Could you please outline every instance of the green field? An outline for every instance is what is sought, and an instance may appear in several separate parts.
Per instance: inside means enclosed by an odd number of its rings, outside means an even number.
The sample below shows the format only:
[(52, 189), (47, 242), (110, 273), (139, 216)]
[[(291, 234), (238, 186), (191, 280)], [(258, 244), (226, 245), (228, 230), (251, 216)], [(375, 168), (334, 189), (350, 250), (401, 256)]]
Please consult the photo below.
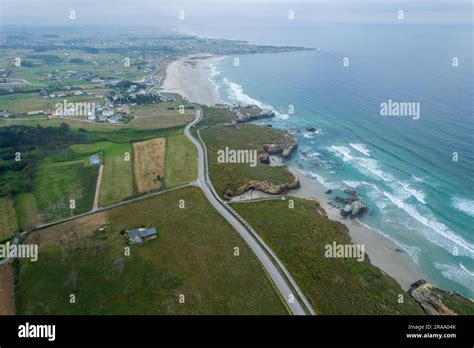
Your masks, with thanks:
[(0, 104), (2, 110), (7, 110), (12, 113), (16, 114), (39, 110), (56, 109), (55, 105), (58, 103), (63, 103), (65, 98), (69, 102), (98, 102), (93, 96), (69, 96), (62, 98), (50, 98), (44, 99), (37, 93), (21, 93), (19, 94), (15, 94), (0, 96)]
[[(98, 167), (86, 166), (87, 161), (83, 160), (70, 161), (66, 162), (53, 162), (48, 160), (44, 160), (39, 163), (34, 176), (33, 191), (38, 209), (43, 221), (50, 221), (68, 217), (74, 214), (82, 213), (91, 210), (94, 196)], [(76, 209), (70, 209), (69, 204), (71, 199), (75, 200)]]
[[(8, 52), (11, 57), (27, 57), (28, 61), (34, 62), (35, 67), (15, 67), (7, 60), (0, 61), (0, 66), (9, 68), (13, 72), (10, 77), (27, 79), (32, 84), (45, 86), (59, 83), (58, 82), (45, 79), (45, 73), (56, 73), (56, 70), (60, 71), (75, 70), (85, 72), (90, 72), (94, 75), (104, 78), (135, 80), (143, 77), (145, 73), (139, 71), (133, 64), (137, 55), (131, 52), (127, 53), (127, 57), (131, 58), (131, 66), (127, 67), (122, 62), (124, 55), (117, 53), (108, 53), (102, 52), (95, 54), (93, 58), (87, 52), (76, 51), (73, 57), (64, 56), (64, 52), (52, 49), (38, 54), (32, 50), (23, 49), (19, 50), (9, 50)], [(90, 84), (90, 81), (84, 80), (65, 79), (59, 82), (61, 85), (67, 85)], [(42, 58), (36, 58), (42, 55), (55, 55), (61, 58), (57, 61), (50, 61), (46, 63)], [(84, 64), (71, 63), (70, 58), (80, 58), (84, 60)], [(98, 62), (97, 66), (93, 65), (92, 60)]]
[(227, 123), (235, 120), (235, 118), (231, 111), (227, 108), (221, 108), (202, 106), (203, 110), (203, 118), (199, 124), (200, 128), (214, 125), (222, 123)]
[(5, 197), (0, 197), (0, 241), (8, 239), (16, 232), (17, 232), (18, 228), (14, 206), (12, 198), (8, 196), (3, 196)]
[[(104, 167), (99, 198), (99, 206), (106, 206), (120, 201), (126, 198), (133, 196), (134, 192), (132, 168), (132, 148), (130, 143), (97, 142), (92, 144), (80, 144), (71, 146), (72, 150), (78, 153), (92, 155), (92, 154), (102, 152), (102, 156)], [(130, 155), (130, 161), (125, 161), (125, 155), (127, 151)]]
[(21, 193), (14, 196), (14, 203), (18, 224), (21, 230), (30, 230), (40, 222), (37, 209), (35, 197), (32, 193)]
[(195, 109), (184, 109), (183, 115), (179, 111), (178, 106), (183, 105), (187, 106), (187, 103), (169, 102), (146, 105), (140, 105), (133, 108), (133, 112), (135, 119), (131, 122), (130, 127), (139, 128), (165, 128), (178, 126), (186, 124), (193, 120), (195, 113)]
[[(17, 314), (288, 314), (286, 308), (257, 260), (237, 234), (207, 202), (200, 190), (196, 188), (185, 188), (115, 208), (111, 210), (52, 227), (33, 234), (29, 238), (40, 243), (40, 258), (35, 264), (23, 259), (16, 270), (16, 300)], [(120, 230), (143, 226), (158, 228), (158, 238), (142, 245), (131, 246), (131, 256), (124, 256), (125, 239), (121, 236)], [(110, 225), (106, 231), (85, 236), (101, 226), (104, 214)], [(76, 304), (69, 304), (69, 294), (76, 294)], [(186, 209), (179, 209), (178, 203), (182, 198), (186, 203)], [(233, 251), (236, 246), (240, 249), (240, 256), (234, 256)], [(180, 294), (185, 295), (185, 303), (179, 303)], [(89, 221), (94, 217), (98, 220), (94, 222)]]
[(283, 143), (288, 141), (284, 136), (283, 132), (272, 128), (268, 128), (249, 124), (241, 124), (233, 126), (215, 126), (201, 130), (201, 135), (208, 149), (208, 153), (210, 176), (217, 192), (221, 194), (227, 189), (234, 190), (252, 180), (270, 181), (276, 184), (281, 184), (289, 182), (293, 182), (294, 178), (285, 166), (274, 167), (258, 162), (257, 167), (250, 167), (249, 164), (225, 164), (217, 162), (217, 154), (218, 150), (222, 150), (226, 147), (236, 150), (254, 149), (261, 153), (263, 145), (269, 143)]
[[(330, 220), (320, 214), (313, 201), (292, 198), (295, 202), (295, 209), (288, 208), (288, 201), (264, 201), (256, 203), (234, 204), (233, 206), (255, 229), (286, 266), (312, 305), (317, 314), (423, 314), (421, 307), (390, 277), (371, 265), (367, 256), (362, 263), (353, 258), (328, 258), (324, 257), (325, 245), (334, 243), (341, 244), (351, 243), (346, 227), (339, 223)], [(402, 293), (404, 303), (398, 303), (398, 297)]]
[(165, 167), (165, 183), (167, 188), (183, 184), (188, 183), (197, 179), (197, 153), (194, 144), (183, 135), (168, 136), (167, 141)]

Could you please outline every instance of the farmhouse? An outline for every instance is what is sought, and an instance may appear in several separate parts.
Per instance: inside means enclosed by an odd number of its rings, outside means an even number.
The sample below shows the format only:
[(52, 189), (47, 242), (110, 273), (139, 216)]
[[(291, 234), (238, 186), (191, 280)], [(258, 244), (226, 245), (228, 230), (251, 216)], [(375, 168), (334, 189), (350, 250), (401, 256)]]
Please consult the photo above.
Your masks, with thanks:
[(99, 156), (95, 154), (91, 156), (90, 157), (90, 164), (91, 166), (95, 166), (100, 165), (101, 161)]
[(136, 244), (140, 244), (149, 240), (154, 239), (157, 237), (157, 232), (156, 228), (152, 227), (152, 228), (145, 229), (147, 228), (138, 228), (127, 231), (129, 238), (130, 244), (132, 245)]

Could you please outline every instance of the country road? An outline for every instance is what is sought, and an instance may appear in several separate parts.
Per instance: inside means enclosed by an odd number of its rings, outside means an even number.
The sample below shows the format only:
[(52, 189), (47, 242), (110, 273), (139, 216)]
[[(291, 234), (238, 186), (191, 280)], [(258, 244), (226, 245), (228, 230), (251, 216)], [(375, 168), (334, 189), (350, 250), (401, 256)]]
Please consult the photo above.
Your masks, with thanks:
[(93, 207), (93, 211), (97, 210), (98, 208), (100, 191), (104, 165), (102, 164), (100, 164), (98, 176), (97, 180), (95, 193), (94, 198)]
[[(212, 184), (209, 178), (207, 158), (207, 149), (197, 130), (199, 140), (195, 138), (191, 135), (190, 129), (196, 125), (203, 118), (203, 111), (200, 105), (191, 103), (197, 110), (195, 119), (185, 127), (184, 132), (186, 136), (196, 147), (198, 154), (198, 177), (197, 181), (161, 191), (155, 192), (110, 205), (106, 207), (94, 207), (91, 211), (56, 221), (36, 226), (34, 230), (39, 230), (68, 221), (78, 219), (85, 216), (114, 208), (119, 206), (146, 199), (152, 196), (161, 195), (168, 192), (191, 186), (197, 186), (201, 188), (207, 199), (210, 203), (230, 224), (239, 234), (244, 240), (256, 256), (273, 282), (285, 301), (292, 314), (297, 315), (314, 315), (316, 314), (308, 301), (286, 268), (276, 255), (265, 242), (261, 239), (253, 228), (229, 205), (219, 197)], [(15, 238), (12, 244), (19, 244), (31, 231), (24, 231)], [(8, 257), (0, 261), (0, 265), (10, 262)]]
[(216, 193), (211, 183), (208, 175), (207, 158), (207, 154), (205, 150), (205, 145), (191, 135), (190, 129), (196, 125), (200, 121), (203, 116), (203, 111), (200, 105), (193, 103), (192, 104), (197, 110), (195, 119), (185, 127), (184, 133), (195, 146), (198, 152), (198, 179), (197, 184), (203, 191), (210, 204), (228, 221), (244, 240), (257, 257), (282, 296), (285, 300), (288, 307), (294, 315), (316, 314), (294, 280), (279, 259), (256, 233), (246, 221), (235, 212), (232, 208), (228, 207)]

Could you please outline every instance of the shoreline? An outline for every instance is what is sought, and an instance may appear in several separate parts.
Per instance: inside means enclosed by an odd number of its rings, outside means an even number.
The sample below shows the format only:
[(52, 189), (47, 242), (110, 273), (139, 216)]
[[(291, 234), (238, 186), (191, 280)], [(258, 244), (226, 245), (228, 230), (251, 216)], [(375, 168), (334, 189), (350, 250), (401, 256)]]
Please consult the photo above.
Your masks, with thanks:
[[(325, 211), (328, 219), (342, 223), (346, 226), (352, 242), (356, 244), (363, 244), (371, 264), (375, 266), (396, 280), (405, 291), (415, 282), (421, 279), (427, 279), (418, 266), (404, 250), (392, 240), (368, 227), (356, 219), (346, 219), (341, 216), (338, 209), (329, 205), (326, 196), (324, 187), (298, 169), (289, 167), (290, 172), (299, 178), (301, 187), (290, 191), (287, 195), (300, 198), (316, 200)], [(220, 99), (215, 86), (210, 80), (211, 66), (218, 58), (222, 60), (223, 56), (207, 54), (197, 54), (178, 58), (167, 66), (166, 77), (160, 90), (164, 92), (179, 94), (186, 100), (209, 106), (224, 104)], [(233, 202), (244, 202), (248, 200), (274, 197), (274, 195), (256, 191), (248, 191), (240, 196), (232, 198)], [(277, 161), (271, 165), (286, 165)]]
[(327, 198), (326, 189), (320, 184), (313, 180), (300, 170), (289, 166), (289, 171), (300, 179), (300, 188), (292, 190), (287, 195), (307, 199), (315, 199), (325, 211), (328, 219), (342, 223), (347, 227), (352, 243), (364, 245), (366, 254), (369, 256), (370, 263), (378, 268), (396, 280), (405, 291), (408, 290), (413, 283), (421, 279), (429, 280), (419, 267), (401, 246), (398, 245), (392, 240), (370, 228), (357, 219), (343, 218), (340, 214), (339, 209), (330, 205)]
[(211, 82), (209, 78), (211, 70), (211, 66), (215, 61), (223, 58), (224, 56), (209, 54), (195, 54), (181, 57), (167, 65), (166, 72), (166, 77), (159, 89), (161, 91), (167, 93), (172, 93), (181, 95), (185, 100), (208, 106), (213, 106), (217, 104), (222, 104), (216, 89), (216, 86)]

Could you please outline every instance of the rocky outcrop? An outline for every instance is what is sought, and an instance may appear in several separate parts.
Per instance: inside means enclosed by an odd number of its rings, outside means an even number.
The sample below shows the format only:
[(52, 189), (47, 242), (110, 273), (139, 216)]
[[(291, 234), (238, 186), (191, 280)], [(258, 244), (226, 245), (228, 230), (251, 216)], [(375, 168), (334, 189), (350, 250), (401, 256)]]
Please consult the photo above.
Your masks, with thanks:
[(317, 129), (313, 127), (307, 127), (306, 130), (310, 132), (316, 132)]
[(278, 185), (268, 181), (258, 181), (254, 180), (236, 189), (235, 191), (227, 190), (224, 193), (224, 197), (229, 198), (240, 195), (250, 190), (254, 190), (263, 192), (271, 194), (280, 194), (292, 189), (295, 189), (300, 187), (299, 179), (295, 177), (293, 182), (280, 184)]
[(270, 155), (280, 155), (284, 158), (286, 158), (290, 157), (293, 152), (297, 149), (298, 145), (297, 141), (293, 139), (290, 143), (286, 144), (267, 144), (263, 145), (263, 150)]
[(336, 207), (339, 206), (340, 210), (340, 214), (344, 217), (348, 217), (353, 218), (361, 216), (368, 211), (368, 207), (363, 201), (359, 199), (356, 191), (352, 189), (346, 188), (343, 192), (350, 196), (346, 197), (336, 196), (334, 200), (337, 204), (331, 204)]
[(261, 163), (268, 164), (270, 164), (270, 158), (268, 154), (266, 153), (262, 153), (264, 154), (261, 154), (259, 158)]
[(346, 204), (342, 209), (341, 207), (340, 214), (344, 217), (349, 217), (353, 218), (358, 217), (362, 215), (367, 212), (368, 208), (366, 204), (360, 200), (356, 199), (356, 200), (351, 203), (352, 204)]
[(456, 313), (445, 305), (440, 297), (436, 295), (436, 292), (442, 291), (437, 288), (433, 284), (429, 283), (422, 279), (416, 282), (412, 285), (408, 291), (408, 294), (414, 298), (421, 306), (427, 314), (434, 315), (455, 315)]
[(270, 110), (266, 110), (259, 108), (255, 106), (250, 106), (248, 107), (240, 107), (232, 108), (231, 110), (235, 115), (238, 123), (243, 123), (261, 119), (270, 118), (274, 117), (275, 113)]

